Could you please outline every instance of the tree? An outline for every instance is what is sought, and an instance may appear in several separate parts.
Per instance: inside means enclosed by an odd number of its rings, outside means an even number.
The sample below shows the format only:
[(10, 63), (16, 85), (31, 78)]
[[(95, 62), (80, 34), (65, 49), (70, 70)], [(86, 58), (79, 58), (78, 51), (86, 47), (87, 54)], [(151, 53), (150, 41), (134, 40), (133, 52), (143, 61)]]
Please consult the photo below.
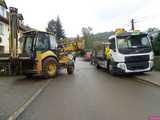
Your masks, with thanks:
[(56, 21), (52, 19), (53, 20), (49, 21), (48, 26), (46, 29), (47, 32), (51, 32), (52, 33), (56, 36)]
[(147, 32), (149, 33), (153, 33), (159, 31), (159, 29), (154, 27), (152, 28), (148, 28)]
[(153, 42), (153, 47), (155, 55), (160, 55), (160, 33), (158, 33), (158, 37), (157, 35), (155, 39)]
[(55, 38), (59, 41), (64, 38), (65, 38), (65, 34), (62, 26), (60, 20), (59, 16), (57, 16), (56, 22), (53, 18), (51, 21), (50, 20), (46, 29), (47, 32), (50, 32), (52, 33), (57, 37)]
[(61, 24), (59, 16), (58, 15), (56, 22), (56, 36), (57, 40), (64, 39), (65, 38), (65, 34), (63, 28), (62, 29), (62, 24)]
[(94, 35), (91, 34), (92, 28), (90, 27), (84, 27), (83, 26), (82, 31), (84, 42), (84, 46), (85, 50), (91, 50), (92, 48), (92, 36)]
[(154, 27), (152, 28), (148, 28), (147, 33), (148, 31), (149, 36), (152, 38), (153, 42), (158, 35), (159, 31), (159, 29)]

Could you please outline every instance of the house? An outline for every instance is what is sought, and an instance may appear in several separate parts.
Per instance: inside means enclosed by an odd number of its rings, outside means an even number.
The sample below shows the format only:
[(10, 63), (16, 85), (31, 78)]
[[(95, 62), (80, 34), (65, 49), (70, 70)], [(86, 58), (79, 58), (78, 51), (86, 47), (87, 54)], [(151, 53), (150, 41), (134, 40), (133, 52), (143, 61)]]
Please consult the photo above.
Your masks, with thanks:
[(7, 16), (7, 10), (8, 8), (4, 0), (0, 0), (0, 53), (4, 53), (9, 51), (8, 47), (9, 49), (9, 43), (8, 45), (9, 41), (8, 43), (9, 28)]
[[(0, 53), (9, 53), (9, 33), (10, 35), (9, 26), (9, 14), (7, 5), (5, 1), (6, 0), (0, 0)], [(23, 22), (23, 18), (24, 19), (22, 14), (18, 14), (19, 22), (18, 20), (19, 26), (19, 31), (18, 36), (20, 37), (24, 31), (30, 30), (29, 27), (26, 27)], [(19, 48), (20, 50), (20, 46), (18, 46)]]

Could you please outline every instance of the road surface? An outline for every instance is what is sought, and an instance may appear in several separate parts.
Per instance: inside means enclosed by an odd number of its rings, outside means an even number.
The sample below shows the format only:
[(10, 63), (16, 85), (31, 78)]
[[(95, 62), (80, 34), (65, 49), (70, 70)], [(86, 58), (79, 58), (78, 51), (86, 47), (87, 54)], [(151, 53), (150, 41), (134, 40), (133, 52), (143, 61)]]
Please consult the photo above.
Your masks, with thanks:
[(43, 86), (47, 83), (49, 82), (47, 81), (36, 79), (28, 79), (23, 76), (0, 76), (0, 120), (5, 120), (18, 109), (32, 96)]
[(102, 70), (98, 70), (87, 62), (78, 59), (76, 62), (76, 69), (74, 75), (67, 75), (65, 71), (62, 71), (58, 77), (52, 80), (50, 84), (45, 90), (25, 111), (17, 120), (148, 120), (148, 116), (160, 115), (160, 88), (156, 86), (149, 84), (141, 82), (132, 76), (120, 76), (116, 77), (109, 74)]

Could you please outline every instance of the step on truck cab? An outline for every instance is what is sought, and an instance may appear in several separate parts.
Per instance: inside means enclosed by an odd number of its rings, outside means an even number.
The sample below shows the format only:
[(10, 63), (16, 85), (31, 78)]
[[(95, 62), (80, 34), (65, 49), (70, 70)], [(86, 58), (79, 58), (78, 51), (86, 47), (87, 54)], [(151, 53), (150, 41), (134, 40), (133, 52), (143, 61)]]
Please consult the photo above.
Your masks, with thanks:
[(154, 55), (150, 38), (149, 39), (148, 34), (143, 32), (137, 31), (126, 32), (124, 29), (117, 29), (114, 35), (110, 36), (105, 44), (102, 45), (104, 46), (100, 48), (102, 49), (97, 50), (96, 60), (96, 64), (97, 68), (101, 68), (100, 67), (107, 69), (110, 73), (114, 74), (125, 73), (137, 73), (151, 71), (153, 67), (154, 63), (153, 61), (154, 57)]

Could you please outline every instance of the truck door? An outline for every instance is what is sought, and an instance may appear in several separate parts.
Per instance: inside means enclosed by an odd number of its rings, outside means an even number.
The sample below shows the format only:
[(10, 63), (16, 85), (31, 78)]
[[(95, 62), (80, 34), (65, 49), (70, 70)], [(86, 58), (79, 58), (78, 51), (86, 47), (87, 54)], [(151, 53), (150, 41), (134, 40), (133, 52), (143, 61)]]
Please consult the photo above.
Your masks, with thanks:
[(110, 47), (110, 60), (113, 61), (116, 56), (116, 44), (115, 37), (114, 37), (110, 39), (109, 40), (110, 44), (109, 49)]

